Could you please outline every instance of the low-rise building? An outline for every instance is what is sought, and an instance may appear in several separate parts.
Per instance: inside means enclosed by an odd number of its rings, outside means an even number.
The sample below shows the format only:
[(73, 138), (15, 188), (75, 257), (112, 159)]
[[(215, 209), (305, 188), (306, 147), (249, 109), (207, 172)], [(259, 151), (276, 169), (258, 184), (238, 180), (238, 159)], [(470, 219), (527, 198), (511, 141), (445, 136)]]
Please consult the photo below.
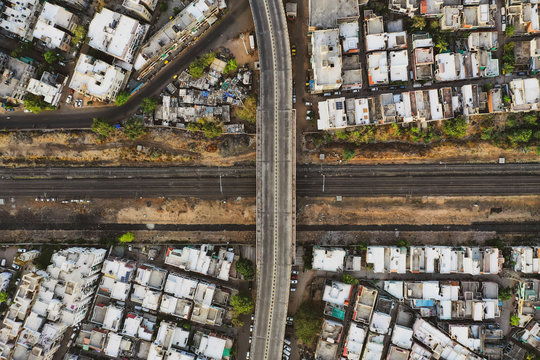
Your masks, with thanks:
[(353, 316), (352, 320), (356, 322), (362, 323), (368, 325), (370, 324), (372, 315), (376, 300), (377, 300), (378, 291), (374, 289), (370, 289), (364, 286), (360, 286), (357, 294), (355, 306), (353, 310)]
[(177, 267), (181, 269), (215, 277), (219, 279), (227, 281), (229, 277), (230, 268), (234, 259), (234, 253), (222, 247), (215, 247), (211, 245), (202, 245), (200, 248), (196, 247), (187, 246), (181, 249), (168, 248), (166, 254), (165, 263)]
[(69, 87), (85, 96), (89, 96), (102, 101), (109, 101), (114, 100), (117, 95), (123, 87), (126, 80), (126, 71), (119, 67), (107, 63), (85, 54), (81, 54), (77, 62)]
[(37, 0), (22, 0), (14, 2), (5, 2), (3, 7), (2, 16), (0, 16), (0, 27), (17, 36), (25, 40), (30, 41), (32, 38), (32, 30), (41, 9), (41, 2)]
[(156, 7), (158, 2), (157, 0), (124, 0), (122, 4), (123, 7), (130, 12), (149, 22), (151, 22), (152, 14)]
[(512, 101), (511, 106), (512, 111), (534, 111), (540, 109), (540, 81), (536, 78), (527, 78), (525, 79), (513, 79), (509, 84), (509, 89)]
[(0, 66), (2, 86), (0, 86), (0, 97), (5, 98), (16, 103), (22, 103), (23, 99), (27, 92), (27, 87), (31, 78), (35, 75), (36, 69), (31, 62), (24, 59), (25, 61), (20, 60), (12, 57), (0, 51)]
[(230, 339), (220, 334), (214, 332), (210, 333), (203, 333), (202, 331), (198, 331), (194, 334), (193, 341), (193, 348), (195, 353), (200, 356), (215, 360), (220, 360), (222, 359), (227, 360), (230, 358), (233, 341)]
[(127, 16), (112, 11), (104, 7), (101, 11), (96, 13), (89, 26), (87, 36), (89, 40), (88, 45), (120, 60), (119, 65), (129, 70), (131, 66), (129, 66), (133, 61), (139, 46), (145, 38), (149, 25), (145, 25), (134, 19)]
[(440, 24), (441, 30), (455, 30), (466, 29), (468, 30), (478, 28), (489, 28), (495, 26), (494, 16), (495, 8), (490, 8), (490, 4), (486, 4), (470, 5), (472, 6), (454, 5), (444, 6), (442, 10), (442, 16), (440, 20)]
[(327, 30), (317, 30), (312, 33), (311, 41), (313, 54), (312, 57), (313, 79), (314, 83), (312, 87), (312, 92), (320, 92), (337, 90), (341, 87), (342, 79), (341, 75), (342, 69), (342, 57), (341, 46), (339, 36), (339, 29), (331, 29)]
[(344, 265), (344, 260), (346, 255), (346, 251), (342, 249), (336, 248), (330, 249), (326, 249), (318, 247), (313, 247), (313, 262), (312, 266), (314, 270), (319, 270), (337, 272), (343, 271)]
[(51, 49), (57, 48), (67, 52), (71, 50), (71, 34), (80, 21), (80, 19), (72, 13), (60, 6), (45, 2), (33, 31), (33, 37), (39, 40), (47, 47)]
[(540, 271), (540, 247), (517, 246), (519, 247), (512, 247), (511, 260), (514, 264), (514, 270), (525, 274), (538, 274)]
[(54, 75), (46, 71), (44, 71), (40, 79), (31, 78), (28, 83), (27, 90), (28, 92), (38, 96), (43, 96), (44, 101), (52, 105), (53, 106), (57, 106), (60, 100), (62, 93), (63, 87), (68, 79), (63, 76), (58, 74)]

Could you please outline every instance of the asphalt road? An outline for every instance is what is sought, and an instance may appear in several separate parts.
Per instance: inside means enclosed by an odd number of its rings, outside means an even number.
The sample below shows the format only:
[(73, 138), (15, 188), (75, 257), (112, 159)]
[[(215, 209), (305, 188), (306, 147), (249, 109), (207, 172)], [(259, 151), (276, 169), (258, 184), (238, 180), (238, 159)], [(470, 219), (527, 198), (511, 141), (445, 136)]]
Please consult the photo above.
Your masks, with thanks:
[(292, 116), (292, 70), (289, 40), (283, 2), (279, 0), (250, 0), (259, 50), (260, 72), (259, 106), (257, 116), (257, 153), (256, 162), (257, 182), (256, 186), (257, 210), (257, 231), (256, 235), (257, 251), (257, 291), (253, 338), (251, 346), (251, 358), (259, 360), (277, 360), (281, 359), (289, 295), (289, 284), (294, 236), (294, 181), (295, 153), (294, 138), (295, 120)]
[[(39, 197), (55, 197), (59, 199), (102, 198), (165, 197), (171, 198), (180, 197), (194, 197), (210, 199), (223, 199), (233, 197), (255, 197), (256, 179), (252, 176), (216, 176), (158, 178), (154, 177), (134, 178), (60, 178), (50, 179), (36, 178), (0, 179), (0, 197), (24, 196)], [(348, 197), (405, 196), (462, 196), (515, 195), (540, 194), (540, 175), (503, 175), (499, 174), (485, 175), (400, 175), (392, 176), (350, 175), (344, 176), (322, 175), (296, 178), (296, 196), (301, 197), (341, 196)]]
[(248, 0), (234, 0), (228, 2), (228, 13), (221, 21), (210, 29), (207, 34), (202, 37), (177, 57), (173, 59), (158, 73), (152, 78), (136, 93), (130, 99), (127, 103), (120, 107), (113, 106), (79, 108), (66, 108), (55, 111), (47, 111), (36, 114), (20, 112), (14, 112), (0, 115), (0, 129), (31, 129), (35, 128), (50, 129), (64, 128), (69, 129), (90, 128), (93, 118), (100, 117), (115, 123), (123, 121), (136, 111), (143, 98), (157, 96), (170, 81), (174, 75), (185, 69), (196, 57), (222, 45), (230, 33), (235, 35), (249, 27), (250, 11)]

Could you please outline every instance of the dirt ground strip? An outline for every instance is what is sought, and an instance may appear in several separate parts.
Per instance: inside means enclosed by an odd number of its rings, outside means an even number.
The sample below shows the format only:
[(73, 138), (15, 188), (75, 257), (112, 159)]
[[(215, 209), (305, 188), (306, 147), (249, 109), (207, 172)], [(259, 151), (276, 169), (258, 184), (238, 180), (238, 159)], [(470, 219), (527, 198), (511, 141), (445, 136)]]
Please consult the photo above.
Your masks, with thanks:
[(37, 201), (33, 198), (16, 197), (15, 202), (0, 207), (0, 224), (9, 219), (22, 224), (41, 223), (77, 223), (81, 224), (90, 223), (141, 224), (255, 224), (255, 198), (237, 198), (225, 200), (203, 200), (196, 198), (166, 199), (160, 198), (120, 199), (92, 199), (90, 203), (71, 203), (63, 204), (60, 200), (54, 203)]
[(140, 138), (133, 141), (120, 134), (102, 142), (90, 131), (6, 132), (0, 132), (0, 166), (37, 166), (41, 165), (56, 166), (85, 166), (89, 165), (110, 166), (118, 166), (122, 165), (141, 166), (177, 165), (182, 166), (192, 165), (207, 166), (230, 166), (241, 164), (252, 163), (255, 159), (255, 138), (250, 135), (225, 135), (215, 139), (207, 139), (200, 133), (192, 133), (182, 130), (159, 128), (149, 129), (147, 134)]
[[(496, 162), (501, 157), (505, 157), (507, 162), (540, 162), (540, 156), (536, 155), (534, 150), (526, 152), (518, 149), (503, 149), (484, 142), (472, 142), (459, 144), (447, 143), (441, 143), (429, 145), (421, 144), (413, 144), (394, 142), (359, 145), (354, 147), (356, 155), (348, 164), (372, 164), (405, 163), (465, 163)], [(317, 150), (307, 150), (297, 155), (298, 163), (331, 164), (342, 164), (342, 153), (345, 146), (341, 144), (330, 144)], [(319, 158), (324, 153), (324, 159)]]
[(388, 197), (366, 198), (345, 198), (341, 201), (336, 201), (336, 198), (297, 198), (297, 223), (309, 225), (323, 224), (328, 225), (356, 224), (361, 225), (406, 224), (412, 225), (457, 224), (468, 224), (482, 222), (527, 222), (540, 220), (540, 195), (522, 196), (499, 197), (495, 196), (461, 197)]

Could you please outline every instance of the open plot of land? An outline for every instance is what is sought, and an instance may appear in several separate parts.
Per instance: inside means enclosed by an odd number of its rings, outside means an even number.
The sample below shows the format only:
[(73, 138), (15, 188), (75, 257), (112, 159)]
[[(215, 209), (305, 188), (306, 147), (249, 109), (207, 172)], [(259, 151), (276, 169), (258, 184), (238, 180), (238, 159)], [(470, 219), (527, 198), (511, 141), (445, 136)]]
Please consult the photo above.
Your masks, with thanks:
[(345, 198), (340, 202), (333, 198), (297, 198), (297, 223), (309, 225), (321, 224), (330, 225), (356, 224), (361, 225), (405, 224), (416, 225), (451, 224), (469, 224), (483, 222), (520, 222), (537, 221), (540, 217), (540, 196), (517, 196), (513, 197), (411, 197)]
[(200, 165), (229, 166), (254, 162), (255, 156), (255, 144), (254, 137), (247, 135), (226, 135), (213, 139), (206, 139), (202, 133), (192, 133), (185, 130), (161, 129), (149, 129), (147, 134), (136, 140), (130, 140), (120, 134), (114, 136), (109, 139), (100, 141), (94, 133), (86, 131), (16, 132), (0, 133), (0, 166), (40, 166), (44, 165), (71, 166), (93, 165), (106, 166), (128, 165), (143, 166)]

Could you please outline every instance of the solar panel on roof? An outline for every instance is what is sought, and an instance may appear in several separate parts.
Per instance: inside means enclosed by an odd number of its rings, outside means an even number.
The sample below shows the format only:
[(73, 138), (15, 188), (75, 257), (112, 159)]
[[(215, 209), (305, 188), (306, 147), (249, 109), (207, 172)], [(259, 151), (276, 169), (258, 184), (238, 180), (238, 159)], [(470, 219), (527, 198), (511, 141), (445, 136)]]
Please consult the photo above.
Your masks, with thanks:
[(341, 102), (336, 102), (336, 109), (339, 110), (343, 110), (343, 103)]

